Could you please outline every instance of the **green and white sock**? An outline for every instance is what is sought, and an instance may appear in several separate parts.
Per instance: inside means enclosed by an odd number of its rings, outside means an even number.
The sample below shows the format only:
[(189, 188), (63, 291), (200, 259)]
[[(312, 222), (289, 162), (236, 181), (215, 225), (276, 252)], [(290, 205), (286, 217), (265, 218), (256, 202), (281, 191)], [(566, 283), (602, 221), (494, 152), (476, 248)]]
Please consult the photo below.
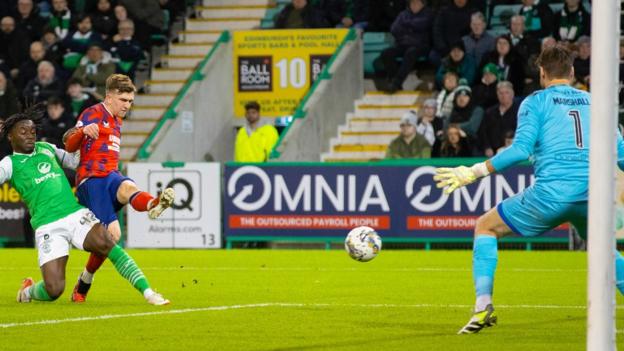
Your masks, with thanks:
[(42, 280), (29, 287), (26, 291), (26, 295), (31, 297), (33, 300), (42, 301), (51, 301), (53, 300), (49, 295), (46, 289), (45, 288), (45, 282)]
[(120, 274), (123, 277), (131, 283), (133, 287), (143, 294), (146, 290), (150, 289), (149, 283), (143, 273), (132, 258), (119, 246), (115, 245), (110, 252), (108, 256), (115, 268)]

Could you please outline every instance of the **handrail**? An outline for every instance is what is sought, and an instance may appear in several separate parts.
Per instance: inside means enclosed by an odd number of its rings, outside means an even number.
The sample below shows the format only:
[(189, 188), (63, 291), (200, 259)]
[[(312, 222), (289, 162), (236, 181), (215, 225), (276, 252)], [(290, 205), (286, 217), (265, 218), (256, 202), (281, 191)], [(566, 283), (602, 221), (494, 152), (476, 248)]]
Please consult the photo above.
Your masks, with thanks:
[(178, 114), (176, 110), (183, 99), (194, 82), (203, 80), (205, 76), (201, 73), (220, 45), (228, 42), (231, 40), (231, 36), (230, 32), (226, 30), (221, 33), (215, 44), (203, 59), (198, 64), (193, 72), (189, 77), (174, 99), (169, 105), (166, 111), (141, 146), (137, 154), (137, 158), (141, 160), (147, 159), (152, 154), (148, 149), (166, 122), (170, 119), (175, 119)]
[(269, 159), (275, 159), (280, 157), (281, 153), (277, 150), (296, 119), (304, 118), (306, 114), (304, 109), (307, 102), (320, 84), (322, 80), (331, 79), (331, 75), (329, 72), (336, 59), (348, 42), (357, 39), (357, 32), (355, 29), (351, 28), (345, 37), (329, 60), (312, 86), (304, 96), (293, 113), (293, 119), (283, 131), (280, 135), (269, 156)]

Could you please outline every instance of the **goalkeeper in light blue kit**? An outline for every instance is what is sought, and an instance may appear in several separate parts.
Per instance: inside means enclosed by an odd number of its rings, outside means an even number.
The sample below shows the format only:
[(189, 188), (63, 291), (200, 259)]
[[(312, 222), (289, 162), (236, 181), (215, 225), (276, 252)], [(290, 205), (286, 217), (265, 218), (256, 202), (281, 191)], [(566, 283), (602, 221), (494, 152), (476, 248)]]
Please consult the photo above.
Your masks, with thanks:
[[(525, 99), (518, 112), (518, 124), (513, 145), (486, 161), (469, 167), (438, 168), (434, 177), (439, 188), (446, 187), (445, 192), (450, 193), (459, 187), (467, 185), (494, 172), (500, 171), (533, 157), (536, 182), (522, 192), (505, 200), (479, 218), (476, 224), (473, 251), (473, 272), (476, 295), (474, 314), (468, 323), (460, 330), (459, 334), (477, 333), (483, 328), (495, 325), (497, 320), (492, 301), (494, 275), (497, 263), (497, 240), (513, 232), (523, 236), (538, 236), (567, 221), (574, 225), (584, 239), (587, 234), (587, 213), (589, 158), (590, 94), (571, 87), (570, 80), (574, 74), (572, 65), (573, 59), (568, 49), (558, 46), (543, 51), (537, 61), (540, 71), (540, 80), (544, 89), (536, 92)], [(616, 252), (616, 284), (620, 292), (624, 294), (624, 257)], [(624, 143), (620, 134), (614, 129), (613, 134), (617, 139), (619, 168), (624, 170)]]

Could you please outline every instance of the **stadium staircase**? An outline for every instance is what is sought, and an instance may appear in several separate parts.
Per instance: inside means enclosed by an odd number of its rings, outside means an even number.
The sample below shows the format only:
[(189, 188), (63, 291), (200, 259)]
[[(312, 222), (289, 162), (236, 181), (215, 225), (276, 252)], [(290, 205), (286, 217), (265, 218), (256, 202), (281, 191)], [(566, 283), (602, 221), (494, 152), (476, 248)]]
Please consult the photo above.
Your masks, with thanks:
[(259, 28), (263, 20), (268, 16), (274, 14), (279, 5), (283, 6), (282, 1), (276, 3), (271, 0), (203, 0), (200, 6), (195, 7), (196, 18), (186, 18), (183, 31), (178, 34), (178, 42), (169, 43), (167, 54), (162, 56), (160, 67), (153, 67), (151, 73), (151, 78), (145, 82), (144, 93), (138, 94), (135, 100), (131, 115), (124, 123), (123, 144), (120, 157), (124, 163), (135, 159), (138, 150), (152, 131), (195, 68), (199, 61), (203, 59), (223, 30), (240, 30)]
[(368, 92), (360, 99), (355, 102), (355, 112), (347, 114), (346, 124), (339, 126), (337, 137), (330, 139), (330, 151), (321, 155), (321, 161), (328, 162), (364, 162), (384, 158), (388, 144), (399, 135), (401, 115), (410, 110), (418, 111), (423, 100), (430, 97), (431, 92), (409, 91), (401, 91), (391, 95), (380, 92)]

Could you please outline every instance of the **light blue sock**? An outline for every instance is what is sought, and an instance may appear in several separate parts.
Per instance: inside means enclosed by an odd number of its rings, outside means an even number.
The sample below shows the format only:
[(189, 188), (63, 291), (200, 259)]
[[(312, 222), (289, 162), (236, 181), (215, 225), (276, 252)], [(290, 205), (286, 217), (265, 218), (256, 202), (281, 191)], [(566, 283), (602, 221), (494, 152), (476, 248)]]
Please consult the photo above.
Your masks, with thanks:
[(616, 277), (616, 286), (620, 293), (624, 295), (624, 256), (620, 253), (616, 251), (615, 263)]
[(493, 291), (493, 286), (494, 274), (496, 269), (498, 257), (497, 246), (497, 238), (493, 236), (478, 234), (474, 240), (473, 253), (473, 271), (474, 281), (477, 299), (477, 311), (483, 310), (488, 303), (491, 303), (491, 298)]

